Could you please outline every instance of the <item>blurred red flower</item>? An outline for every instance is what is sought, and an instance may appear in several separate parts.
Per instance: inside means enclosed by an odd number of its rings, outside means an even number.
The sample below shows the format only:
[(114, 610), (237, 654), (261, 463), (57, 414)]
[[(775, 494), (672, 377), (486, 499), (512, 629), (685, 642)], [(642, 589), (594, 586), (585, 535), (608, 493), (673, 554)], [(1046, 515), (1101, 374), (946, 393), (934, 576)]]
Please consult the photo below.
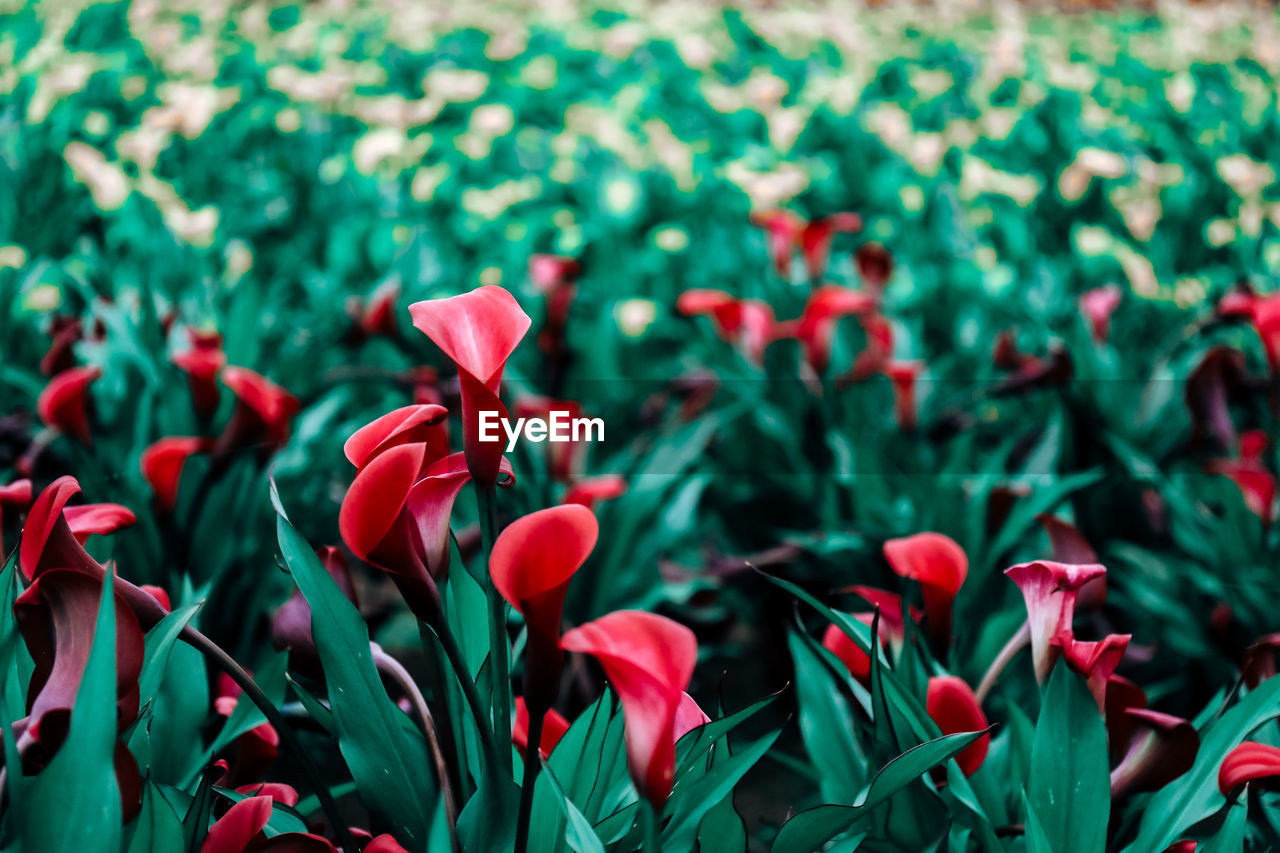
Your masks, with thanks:
[(154, 493), (156, 511), (163, 516), (171, 515), (176, 507), (181, 474), (189, 457), (196, 453), (209, 451), (212, 447), (212, 440), (202, 437), (167, 437), (158, 440), (143, 451), (140, 458), (141, 472)]
[(234, 450), (257, 446), (261, 457), (265, 458), (285, 444), (289, 437), (291, 420), (298, 411), (300, 404), (297, 398), (279, 386), (252, 370), (231, 366), (222, 371), (222, 380), (238, 399), (231, 418), (215, 444), (215, 453), (221, 454)]
[(52, 429), (76, 439), (86, 445), (92, 445), (92, 436), (89, 421), (90, 401), (88, 397), (88, 387), (103, 375), (99, 367), (73, 367), (63, 371), (50, 380), (37, 398), (37, 411), (41, 419)]
[[(544, 760), (548, 758), (553, 750), (570, 726), (568, 720), (556, 710), (550, 708), (545, 711), (539, 742), (539, 752)], [(515, 700), (515, 713), (512, 736), (512, 742), (522, 756), (527, 752), (530, 719), (528, 707), (523, 697), (517, 696)]]
[(892, 570), (899, 576), (917, 581), (920, 585), (923, 595), (925, 614), (932, 638), (942, 647), (949, 645), (952, 631), (952, 614), (954, 598), (965, 581), (968, 570), (968, 559), (962, 548), (953, 540), (943, 534), (926, 532), (903, 538), (889, 540), (884, 543), (883, 550)]
[[(971, 688), (960, 678), (948, 675), (929, 678), (927, 689), (926, 707), (929, 717), (937, 723), (943, 735), (981, 731), (988, 727), (987, 719)], [(985, 735), (956, 755), (955, 759), (965, 776), (970, 776), (980, 768), (988, 753), (990, 737)], [(935, 780), (940, 776), (945, 780), (945, 773), (935, 775)]]

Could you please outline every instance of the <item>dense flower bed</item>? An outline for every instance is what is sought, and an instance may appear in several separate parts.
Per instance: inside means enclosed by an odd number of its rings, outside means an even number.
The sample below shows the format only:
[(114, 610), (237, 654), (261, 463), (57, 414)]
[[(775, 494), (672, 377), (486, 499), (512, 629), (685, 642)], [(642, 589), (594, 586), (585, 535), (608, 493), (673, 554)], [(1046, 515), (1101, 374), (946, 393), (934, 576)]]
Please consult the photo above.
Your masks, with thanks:
[[(745, 8), (674, 2), (620, 10), (559, 3), (510, 15), (480, 4), (142, 4), (0, 9), (0, 685), (4, 720), (0, 847), (44, 851), (747, 850), (1113, 850), (1268, 849), (1277, 839), (1280, 763), (1275, 431), (1280, 403), (1279, 23), (1273, 12), (1240, 7), (1069, 17), (1000, 6), (921, 16), (916, 9)], [(599, 418), (604, 440), (484, 442), (484, 415)]]

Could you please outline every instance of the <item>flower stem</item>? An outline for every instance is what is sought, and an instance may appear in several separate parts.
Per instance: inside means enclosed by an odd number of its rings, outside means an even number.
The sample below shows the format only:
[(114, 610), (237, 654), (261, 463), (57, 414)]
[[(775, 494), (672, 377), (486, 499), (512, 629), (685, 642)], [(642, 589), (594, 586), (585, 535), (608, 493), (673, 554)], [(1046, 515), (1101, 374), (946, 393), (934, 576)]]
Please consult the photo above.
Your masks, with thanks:
[(458, 812), (452, 782), (432, 715), (423, 695), (404, 666), (375, 643), (370, 643), (371, 653), (378, 672), (396, 684), (405, 695), (424, 735), (441, 788), (446, 820), (452, 849), (457, 852), (461, 850), (455, 831)]
[(524, 757), (524, 764), (519, 805), (516, 840), (513, 853), (525, 853), (527, 848), (533, 801), (537, 775), (540, 768), (540, 744), (544, 718), (544, 714), (538, 709), (531, 709), (528, 730), (528, 737)]
[[(496, 499), (494, 486), (477, 483), (475, 488), (479, 513), (485, 562), (483, 577), (489, 616), (490, 656), (490, 704), (495, 738), (509, 735), (511, 728), (511, 702), (508, 665), (505, 603), (499, 594), (489, 574), (487, 563), (496, 537)], [(510, 749), (498, 749), (497, 754), (500, 768), (510, 777), (513, 769)]]
[(336, 804), (328, 787), (320, 776), (318, 769), (302, 746), (292, 727), (252, 678), (249, 673), (219, 646), (197, 630), (187, 626), (179, 636), (210, 660), (232, 679), (261, 711), (283, 741), (287, 749), (309, 781), (324, 813), (344, 849), (356, 850), (355, 842), (345, 822), (341, 820)]
[[(457, 678), (475, 721), (482, 746), (487, 753), (494, 753), (496, 758), (495, 738), (491, 728), (488, 710), (482, 704), (476, 686), (467, 669), (466, 662), (453, 634), (446, 628), (437, 629), (425, 623), (421, 623), (430, 629), (444, 651), (446, 657)], [(460, 766), (460, 773), (465, 770)]]
[(1013, 658), (1030, 640), (1030, 627), (1029, 622), (1024, 622), (1020, 628), (1010, 639), (997, 655), (984, 675), (975, 693), (976, 700), (981, 704), (994, 685), (1003, 670)]

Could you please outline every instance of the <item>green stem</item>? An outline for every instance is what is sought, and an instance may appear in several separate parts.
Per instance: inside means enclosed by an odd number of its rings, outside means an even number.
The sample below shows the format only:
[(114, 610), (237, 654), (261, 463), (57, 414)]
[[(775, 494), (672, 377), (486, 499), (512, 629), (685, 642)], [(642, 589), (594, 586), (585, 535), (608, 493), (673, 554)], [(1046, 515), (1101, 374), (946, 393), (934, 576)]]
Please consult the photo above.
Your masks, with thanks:
[(641, 825), (643, 841), (642, 850), (646, 853), (659, 853), (660, 847), (657, 832), (657, 817), (655, 809), (648, 799), (642, 796), (639, 805), (639, 817)]
[(424, 697), (409, 673), (400, 662), (385, 652), (377, 643), (369, 643), (375, 666), (380, 674), (389, 679), (399, 687), (410, 704), (413, 713), (425, 738), (441, 789), (451, 848), (457, 853), (461, 851), (456, 832), (458, 809), (451, 779), (434, 720)]
[(519, 805), (516, 840), (514, 849), (515, 853), (524, 853), (527, 849), (535, 785), (541, 759), (540, 750), (540, 742), (545, 714), (537, 709), (531, 709), (528, 730), (528, 737), (524, 757), (524, 764)]
[[(489, 575), (488, 562), (496, 536), (496, 502), (494, 485), (475, 484), (480, 521), (485, 565), (482, 573), (488, 608), (490, 644), (490, 702), (494, 734), (503, 733), (509, 736), (511, 729), (511, 701), (507, 655), (506, 606)], [(499, 765), (508, 777), (512, 777), (513, 765), (510, 750), (497, 750)]]
[(324, 813), (345, 851), (357, 849), (346, 823), (342, 821), (331, 793), (309, 755), (303, 748), (292, 727), (248, 673), (218, 645), (188, 625), (180, 634), (181, 638), (208, 658), (232, 679), (261, 711), (283, 741), (287, 751), (291, 754), (310, 783)]
[[(438, 640), (457, 678), (475, 721), (482, 747), (489, 762), (496, 762), (498, 753), (493, 732), (490, 726), (489, 713), (481, 701), (474, 681), (469, 674), (464, 657), (452, 633), (445, 628), (437, 629), (427, 625)], [(460, 763), (459, 770), (460, 775), (465, 773), (465, 768)], [(461, 737), (460, 731), (456, 736)]]

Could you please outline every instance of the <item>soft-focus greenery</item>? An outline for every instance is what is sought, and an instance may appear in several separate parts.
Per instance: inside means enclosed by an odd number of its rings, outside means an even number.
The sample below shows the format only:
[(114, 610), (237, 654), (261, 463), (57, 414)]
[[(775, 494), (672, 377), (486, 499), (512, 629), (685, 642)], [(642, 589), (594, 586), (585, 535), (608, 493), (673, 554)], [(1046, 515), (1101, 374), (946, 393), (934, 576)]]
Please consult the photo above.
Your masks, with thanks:
[[(734, 558), (795, 545), (769, 569), (822, 596), (853, 583), (895, 584), (879, 553), (884, 539), (935, 529), (960, 541), (971, 558), (948, 660), (912, 659), (905, 680), (945, 667), (974, 684), (1026, 614), (1004, 567), (1048, 553), (1034, 514), (1053, 511), (1079, 526), (1110, 570), (1108, 606), (1095, 628), (1132, 634), (1139, 651), (1122, 669), (1164, 710), (1191, 718), (1231, 696), (1244, 646), (1276, 625), (1276, 532), (1250, 512), (1232, 483), (1203, 469), (1236, 449), (1194, 441), (1185, 381), (1214, 344), (1241, 349), (1257, 384), (1233, 408), (1238, 428), (1275, 429), (1262, 346), (1248, 326), (1211, 323), (1214, 301), (1239, 280), (1270, 292), (1280, 271), (1280, 19), (1242, 6), (1065, 16), (1001, 5), (968, 10), (856, 9), (841, 3), (737, 11), (686, 1), (607, 9), (558, 2), (504, 12), (492, 4), (216, 2), (16, 6), (0, 12), (0, 419), (0, 485), (42, 427), (34, 413), (53, 314), (102, 322), (104, 335), (78, 344), (79, 361), (102, 366), (92, 450), (58, 437), (39, 459), (37, 483), (74, 472), (91, 501), (118, 501), (138, 511), (139, 525), (112, 537), (122, 577), (166, 586), (177, 603), (209, 598), (198, 621), (249, 665), (265, 666), (265, 619), (294, 589), (279, 561), (264, 468), (245, 462), (210, 491), (184, 541), (172, 542), (152, 516), (137, 457), (156, 438), (199, 432), (161, 320), (221, 331), (230, 363), (259, 370), (303, 400), (291, 440), (271, 464), (292, 521), (312, 545), (337, 542), (337, 509), (352, 474), (340, 445), (361, 424), (412, 399), (408, 368), (445, 363), (408, 321), (407, 304), (495, 283), (512, 290), (540, 328), (544, 302), (526, 273), (535, 252), (577, 256), (584, 266), (567, 333), (574, 359), (565, 387), (551, 388), (533, 332), (508, 369), (507, 393), (568, 396), (607, 421), (607, 442), (591, 450), (589, 472), (623, 474), (628, 494), (600, 505), (601, 543), (575, 582), (565, 616), (577, 623), (623, 606), (665, 610), (698, 629), (706, 662), (693, 690), (709, 710), (717, 693), (756, 698), (798, 675), (838, 691), (816, 644), (800, 639), (792, 602)], [(708, 287), (769, 301), (782, 319), (798, 315), (808, 285), (779, 279), (749, 212), (779, 206), (808, 216), (857, 211), (864, 231), (837, 237), (828, 278), (858, 287), (851, 251), (868, 239), (885, 244), (896, 261), (883, 308), (896, 330), (896, 357), (922, 361), (919, 431), (900, 430), (883, 377), (838, 392), (799, 381), (795, 346), (776, 344), (761, 371), (716, 337), (707, 321), (675, 313), (678, 293)], [(992, 344), (1007, 329), (1027, 354), (1067, 351), (1075, 369), (1069, 385), (997, 397)], [(1038, 695), (1024, 672), (993, 703), (1003, 729), (992, 752), (1025, 768)], [(204, 680), (188, 671), (163, 703), (152, 739), (193, 744), (207, 713)], [(349, 299), (399, 281), (399, 338), (350, 343)], [(561, 494), (530, 445), (515, 452), (518, 487), (500, 495), (505, 519), (554, 503)], [(796, 772), (763, 793), (795, 810), (823, 801), (807, 754), (791, 732), (774, 753)], [(374, 638), (389, 648), (417, 645), (417, 626), (372, 577), (364, 603)], [(993, 825), (1021, 823), (1021, 788), (978, 793), (990, 814), (969, 810), (958, 778), (946, 793), (948, 815), (969, 814), (975, 839)], [(1115, 282), (1124, 291), (1107, 344), (1092, 341), (1076, 302), (1080, 293)], [(679, 408), (709, 368), (719, 378), (715, 395), (695, 417)], [(846, 368), (864, 341), (848, 320), (836, 341), (836, 367)], [(1114, 839), (1132, 842), (1143, 802), (1131, 803)], [(203, 469), (197, 460), (183, 480), (184, 514)], [(838, 782), (857, 792), (882, 761)], [(462, 500), (454, 531), (471, 528), (475, 509)], [(1016, 495), (1006, 521), (990, 508)], [(184, 771), (191, 756), (157, 756)]]

